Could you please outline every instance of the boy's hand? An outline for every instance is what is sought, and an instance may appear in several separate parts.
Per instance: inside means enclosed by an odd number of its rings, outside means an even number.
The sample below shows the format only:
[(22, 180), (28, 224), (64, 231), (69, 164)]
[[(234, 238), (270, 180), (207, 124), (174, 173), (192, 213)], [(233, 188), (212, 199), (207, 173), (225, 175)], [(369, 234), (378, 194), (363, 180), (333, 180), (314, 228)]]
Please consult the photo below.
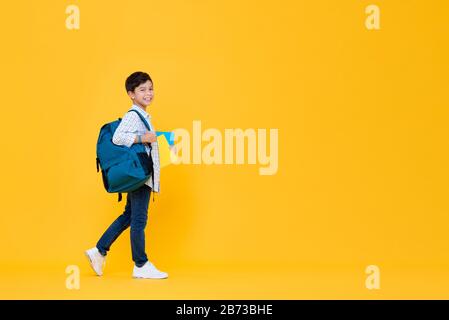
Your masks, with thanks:
[(157, 140), (156, 135), (154, 132), (147, 131), (142, 137), (142, 142), (147, 143), (151, 143), (156, 141)]

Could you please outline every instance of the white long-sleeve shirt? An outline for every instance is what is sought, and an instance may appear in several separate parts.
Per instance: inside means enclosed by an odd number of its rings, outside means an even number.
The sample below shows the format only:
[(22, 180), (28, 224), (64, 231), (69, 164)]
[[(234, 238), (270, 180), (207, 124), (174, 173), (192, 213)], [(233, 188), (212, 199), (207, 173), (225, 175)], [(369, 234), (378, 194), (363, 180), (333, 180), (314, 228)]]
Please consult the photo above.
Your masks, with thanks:
[[(137, 135), (142, 135), (149, 130), (147, 128), (138, 115), (134, 112), (127, 112), (123, 117), (112, 138), (112, 142), (117, 145), (124, 145), (128, 147), (132, 147)], [(153, 162), (154, 178), (154, 184), (151, 176), (145, 184), (152, 188), (153, 192), (160, 192), (160, 165), (158, 143), (156, 141), (151, 143), (151, 154)], [(133, 104), (130, 110), (135, 110), (141, 114), (147, 121), (150, 127), (152, 132), (156, 133), (155, 129), (151, 123), (151, 116), (139, 106)], [(150, 149), (148, 145), (144, 143), (148, 156), (150, 153)]]

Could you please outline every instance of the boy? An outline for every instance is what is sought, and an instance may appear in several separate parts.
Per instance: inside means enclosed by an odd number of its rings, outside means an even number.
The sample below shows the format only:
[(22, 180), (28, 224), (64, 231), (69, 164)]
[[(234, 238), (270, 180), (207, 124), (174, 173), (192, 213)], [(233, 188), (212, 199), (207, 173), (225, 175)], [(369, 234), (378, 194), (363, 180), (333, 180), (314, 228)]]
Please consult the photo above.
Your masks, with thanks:
[[(151, 155), (153, 160), (154, 182), (151, 176), (148, 181), (140, 188), (127, 194), (127, 202), (123, 214), (114, 221), (102, 236), (95, 247), (85, 252), (91, 266), (97, 275), (102, 276), (107, 252), (112, 244), (121, 233), (130, 226), (132, 257), (134, 263), (133, 278), (161, 279), (167, 278), (168, 274), (160, 271), (149, 261), (145, 252), (145, 235), (144, 230), (146, 226), (149, 202), (151, 191), (160, 192), (160, 173), (159, 154), (155, 131), (150, 121), (151, 117), (145, 110), (154, 98), (153, 83), (149, 75), (143, 72), (135, 72), (128, 77), (125, 84), (127, 92), (133, 103), (131, 110), (135, 110), (145, 117), (152, 131), (147, 130), (145, 125), (135, 112), (127, 112), (123, 117), (112, 138), (114, 144), (130, 147), (135, 143), (144, 143), (147, 153)], [(151, 148), (147, 145), (151, 143)]]

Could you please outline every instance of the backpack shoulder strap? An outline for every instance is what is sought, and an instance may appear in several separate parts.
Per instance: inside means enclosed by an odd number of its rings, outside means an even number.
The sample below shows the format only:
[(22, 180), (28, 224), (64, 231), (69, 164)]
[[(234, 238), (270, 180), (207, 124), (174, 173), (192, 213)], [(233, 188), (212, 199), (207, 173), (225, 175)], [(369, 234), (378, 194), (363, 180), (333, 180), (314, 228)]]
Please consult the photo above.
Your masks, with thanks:
[(140, 118), (145, 125), (148, 130), (151, 131), (151, 128), (149, 124), (146, 120), (138, 111), (134, 110), (130, 110), (127, 112), (133, 112), (137, 113)]

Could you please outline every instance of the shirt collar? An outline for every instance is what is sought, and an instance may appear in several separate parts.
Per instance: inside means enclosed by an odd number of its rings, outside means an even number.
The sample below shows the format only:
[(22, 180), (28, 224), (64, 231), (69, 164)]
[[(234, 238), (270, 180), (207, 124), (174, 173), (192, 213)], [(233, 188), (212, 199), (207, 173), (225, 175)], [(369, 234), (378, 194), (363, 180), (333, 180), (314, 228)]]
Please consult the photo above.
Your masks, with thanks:
[(137, 110), (140, 114), (149, 119), (152, 117), (144, 110), (140, 107), (134, 104), (133, 104), (131, 108), (131, 110)]

